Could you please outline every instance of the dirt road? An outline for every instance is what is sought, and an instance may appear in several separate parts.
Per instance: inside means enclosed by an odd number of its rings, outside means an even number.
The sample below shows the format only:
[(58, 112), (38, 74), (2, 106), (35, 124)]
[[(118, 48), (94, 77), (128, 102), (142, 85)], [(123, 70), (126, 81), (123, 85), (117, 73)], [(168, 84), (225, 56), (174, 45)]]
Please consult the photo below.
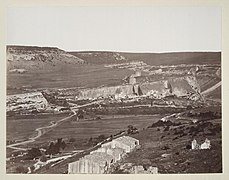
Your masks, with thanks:
[(213, 86), (202, 92), (201, 91), (201, 95), (205, 95), (213, 91), (220, 86), (221, 86), (221, 81), (219, 82)]
[(101, 101), (96, 101), (94, 102), (78, 106), (72, 107), (71, 110), (73, 113), (73, 114), (56, 122), (51, 122), (51, 124), (50, 125), (38, 128), (35, 130), (37, 133), (38, 134), (34, 137), (28, 139), (28, 140), (20, 142), (13, 144), (8, 145), (5, 147), (10, 148), (16, 150), (20, 150), (24, 151), (28, 150), (26, 148), (16, 147), (22, 145), (23, 145), (34, 142), (34, 141), (47, 132), (47, 129), (50, 129), (55, 127), (61, 124), (61, 123), (70, 119), (74, 116), (76, 115), (76, 110), (79, 108), (83, 107), (88, 106), (95, 103), (99, 103)]

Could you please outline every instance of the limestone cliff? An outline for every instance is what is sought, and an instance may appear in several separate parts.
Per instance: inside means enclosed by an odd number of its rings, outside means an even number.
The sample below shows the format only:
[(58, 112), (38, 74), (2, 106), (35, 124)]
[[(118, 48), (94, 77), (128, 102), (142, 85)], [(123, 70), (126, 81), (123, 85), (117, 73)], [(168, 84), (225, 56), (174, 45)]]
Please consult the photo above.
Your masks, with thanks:
[(21, 69), (30, 70), (47, 68), (65, 64), (75, 64), (84, 63), (84, 61), (83, 60), (68, 53), (63, 50), (53, 47), (44, 47), (24, 46), (7, 46), (7, 50), (6, 54), (7, 60), (7, 66), (8, 70), (17, 69)]
[(23, 112), (35, 110), (41, 110), (47, 108), (48, 104), (47, 100), (44, 97), (41, 92), (33, 92), (31, 93), (20, 94), (14, 95), (8, 95), (6, 101), (7, 102), (6, 107), (6, 111), (8, 112), (12, 111), (17, 112)]
[[(164, 80), (153, 82), (144, 83), (135, 85), (130, 85), (130, 84), (118, 86), (87, 89), (81, 91), (79, 95), (79, 99), (92, 99), (102, 97), (106, 98), (112, 96), (116, 98), (124, 98), (128, 96), (129, 97), (139, 95), (145, 95), (149, 96), (152, 95), (157, 98), (162, 98), (169, 95), (175, 95), (179, 97), (182, 96), (190, 96), (194, 94), (199, 94), (200, 90), (199, 86), (195, 77), (189, 76), (185, 76), (187, 77), (173, 78), (172, 78), (168, 80)], [(138, 92), (141, 91), (141, 93)]]

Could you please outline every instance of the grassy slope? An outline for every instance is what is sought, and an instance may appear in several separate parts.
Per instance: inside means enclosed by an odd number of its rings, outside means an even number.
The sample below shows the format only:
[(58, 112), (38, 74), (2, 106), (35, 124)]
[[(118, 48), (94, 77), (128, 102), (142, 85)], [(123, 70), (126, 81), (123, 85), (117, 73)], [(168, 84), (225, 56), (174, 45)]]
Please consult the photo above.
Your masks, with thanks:
[(52, 121), (57, 121), (67, 116), (66, 114), (61, 114), (59, 115), (42, 115), (26, 117), (19, 117), (21, 118), (13, 117), (8, 117), (6, 122), (7, 124), (7, 140), (18, 140), (27, 139), (32, 136), (36, 134), (35, 129), (41, 127), (48, 125)]
[[(134, 137), (140, 140), (141, 148), (135, 151), (128, 156), (123, 162), (132, 163), (136, 165), (155, 166), (159, 168), (159, 173), (197, 173), (222, 172), (222, 154), (221, 137), (221, 133), (219, 133), (214, 136), (206, 135), (205, 131), (202, 133), (194, 136), (189, 134), (189, 130), (186, 129), (190, 127), (189, 123), (182, 128), (176, 128), (188, 134), (186, 136), (180, 137), (174, 134), (175, 132), (172, 127), (169, 131), (163, 131), (163, 127), (160, 132), (155, 128), (147, 129), (133, 136)], [(191, 145), (192, 138), (197, 138), (199, 143), (204, 141), (206, 137), (211, 140), (212, 149), (208, 150), (191, 150), (185, 149), (186, 145)], [(211, 122), (221, 124), (221, 120), (211, 120)], [(161, 157), (162, 154), (170, 154), (165, 158)], [(165, 150), (161, 148), (168, 145), (169, 149)], [(173, 138), (177, 137), (177, 139)]]
[(153, 122), (158, 120), (162, 117), (160, 116), (154, 116), (151, 115), (147, 116), (131, 116), (127, 117), (117, 116), (113, 119), (111, 115), (109, 118), (105, 117), (100, 120), (85, 120), (77, 122), (71, 121), (67, 121), (62, 124), (38, 139), (37, 141), (38, 143), (45, 142), (48, 140), (55, 140), (58, 138), (74, 138), (78, 141), (88, 140), (91, 137), (96, 137), (100, 135), (111, 136), (109, 135), (115, 134), (123, 130), (127, 129), (127, 125), (132, 125), (140, 129), (149, 125)]
[[(113, 52), (100, 52), (98, 55), (98, 52), (89, 56), (83, 56), (76, 52), (70, 52), (74, 55), (92, 64), (92, 65), (85, 64), (83, 65), (76, 64), (74, 65), (65, 63), (60, 66), (44, 66), (44, 69), (35, 69), (27, 72), (23, 74), (13, 73), (7, 73), (7, 94), (23, 93), (26, 86), (30, 89), (43, 88), (59, 88), (82, 87), (97, 87), (103, 85), (117, 85), (122, 83), (121, 79), (123, 79), (126, 75), (130, 75), (132, 71), (125, 69), (118, 69), (104, 68), (102, 64), (113, 63), (120, 63), (124, 61), (116, 61)], [(221, 53), (203, 53), (199, 52), (191, 53), (192, 52), (185, 53), (182, 52), (178, 53), (118, 53), (120, 54), (130, 61), (137, 61), (141, 60), (151, 65), (166, 65), (186, 63), (196, 63), (200, 64), (207, 63), (220, 63), (220, 59)]]
[[(122, 79), (126, 76), (131, 74), (132, 71), (124, 69), (116, 69), (106, 68), (102, 65), (78, 65), (74, 66), (70, 65), (66, 65), (61, 67), (47, 70), (30, 71), (24, 74), (18, 74), (8, 73), (7, 78), (7, 85), (8, 89), (7, 93), (9, 94), (20, 93), (24, 91), (21, 89), (24, 86), (32, 86), (31, 89), (42, 88), (59, 88), (82, 87), (97, 87), (103, 85), (117, 85), (122, 83)], [(12, 89), (16, 87), (19, 89)]]
[[(188, 64), (216, 64), (220, 63), (221, 57), (221, 53), (219, 52), (185, 52), (163, 53), (133, 53), (117, 52), (121, 55), (124, 56), (127, 60), (128, 61), (143, 61), (146, 63), (150, 65), (169, 65)], [(75, 56), (83, 59), (87, 62), (95, 64), (114, 63), (119, 63), (122, 61), (115, 61), (114, 55), (113, 57), (114, 52), (101, 52), (91, 51), (89, 52), (68, 52), (71, 54)], [(85, 53), (92, 53), (92, 55), (82, 55)]]

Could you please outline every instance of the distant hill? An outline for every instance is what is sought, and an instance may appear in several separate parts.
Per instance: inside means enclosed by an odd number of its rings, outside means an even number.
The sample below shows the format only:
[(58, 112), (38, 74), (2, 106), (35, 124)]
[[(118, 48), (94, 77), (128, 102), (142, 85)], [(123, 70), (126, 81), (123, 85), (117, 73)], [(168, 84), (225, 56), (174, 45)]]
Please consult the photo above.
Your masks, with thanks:
[[(7, 50), (6, 54), (7, 58), (7, 66), (8, 70), (16, 70), (11, 72), (24, 72), (37, 69), (49, 69), (56, 66), (61, 66), (64, 64), (80, 64), (85, 62), (83, 60), (60, 49), (55, 47), (48, 47), (26, 46), (12, 46), (8, 45), (6, 50)], [(20, 71), (16, 71), (19, 69), (20, 69)], [(25, 71), (22, 70), (24, 69)]]
[(88, 63), (93, 64), (111, 64), (115, 63), (128, 62), (128, 58), (127, 60), (126, 57), (121, 55), (121, 54), (117, 52), (93, 51), (83, 51), (81, 52), (68, 52), (68, 53), (80, 58), (84, 60)]
[(94, 51), (84, 51), (82, 52), (68, 52), (71, 54), (77, 57), (84, 59), (86, 62), (94, 64), (110, 64), (123, 62), (134, 61), (142, 61), (150, 65), (167, 65), (188, 64), (220, 64), (221, 62), (221, 52), (183, 52), (161, 53), (136, 53), (120, 52), (116, 52)]

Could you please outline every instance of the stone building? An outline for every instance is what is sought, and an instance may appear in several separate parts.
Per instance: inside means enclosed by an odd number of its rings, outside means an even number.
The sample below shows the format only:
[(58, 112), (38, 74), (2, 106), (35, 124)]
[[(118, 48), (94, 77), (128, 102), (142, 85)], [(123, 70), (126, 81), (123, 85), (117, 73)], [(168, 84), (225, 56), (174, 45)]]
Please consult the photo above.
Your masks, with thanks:
[(112, 149), (113, 148), (117, 147), (122, 149), (127, 153), (131, 152), (138, 144), (139, 146), (139, 140), (136, 139), (128, 136), (122, 136), (122, 137), (112, 140), (111, 145)]
[(197, 140), (194, 139), (192, 142), (192, 149), (210, 149), (211, 147), (210, 140), (209, 140), (206, 138), (204, 142), (205, 143), (199, 144), (198, 145)]
[(201, 144), (200, 149), (210, 149), (211, 147), (210, 140), (209, 140), (206, 138), (204, 143)]
[(90, 154), (94, 154), (96, 152), (103, 152), (108, 154), (112, 156), (113, 156), (114, 160), (114, 162), (116, 162), (120, 160), (121, 160), (121, 159), (125, 153), (123, 149), (121, 148), (116, 147), (114, 148), (111, 147), (111, 143), (107, 144), (109, 145), (104, 145), (103, 143), (102, 147), (96, 150), (91, 152)]
[(123, 136), (116, 139), (114, 139), (110, 142), (101, 145), (101, 147), (91, 152), (90, 153), (90, 154), (83, 157), (78, 160), (79, 161), (73, 162), (68, 164), (68, 173), (71, 174), (91, 173), (96, 174), (101, 174), (106, 173), (112, 164), (120, 160), (125, 154), (131, 152), (138, 144), (139, 146), (139, 140), (136, 139), (128, 136)]
[(90, 173), (97, 174), (101, 174), (105, 173), (113, 162), (114, 160), (113, 156), (103, 152), (95, 152), (92, 154), (87, 155), (75, 162), (71, 163), (68, 164), (68, 173), (71, 174), (92, 174)]
[(198, 144), (196, 139), (195, 138), (192, 142), (192, 149), (199, 149), (200, 145)]

